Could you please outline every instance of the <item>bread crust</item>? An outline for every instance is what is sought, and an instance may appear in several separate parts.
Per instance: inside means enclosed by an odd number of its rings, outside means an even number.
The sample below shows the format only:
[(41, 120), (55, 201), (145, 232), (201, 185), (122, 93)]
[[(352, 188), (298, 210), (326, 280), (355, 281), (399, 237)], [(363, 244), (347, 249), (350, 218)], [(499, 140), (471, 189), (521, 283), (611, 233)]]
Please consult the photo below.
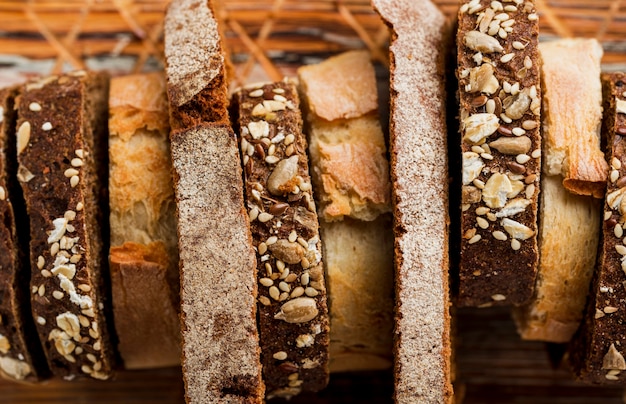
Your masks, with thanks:
[(448, 200), (447, 135), (445, 113), (446, 94), (444, 81), (447, 50), (451, 45), (451, 32), (444, 15), (430, 2), (375, 0), (371, 3), (391, 29), (391, 82), (390, 153), (391, 157), (392, 201), (394, 213), (396, 301), (394, 363), (395, 389), (394, 395), (396, 403), (436, 403), (451, 402), (453, 394), (451, 381), (450, 358), (451, 353), (448, 275)]

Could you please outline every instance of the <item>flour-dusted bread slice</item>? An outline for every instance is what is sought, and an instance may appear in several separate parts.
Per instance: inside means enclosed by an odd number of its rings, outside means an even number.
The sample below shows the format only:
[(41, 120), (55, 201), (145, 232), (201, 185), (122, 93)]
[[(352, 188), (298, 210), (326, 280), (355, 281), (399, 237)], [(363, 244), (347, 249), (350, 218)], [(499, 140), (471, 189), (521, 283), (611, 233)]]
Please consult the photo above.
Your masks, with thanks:
[(113, 356), (105, 313), (110, 304), (104, 283), (108, 275), (106, 271), (107, 241), (102, 234), (108, 223), (105, 193), (107, 165), (107, 114), (109, 82), (105, 75), (79, 71), (61, 76), (52, 76), (24, 85), (18, 104), (17, 138), (18, 178), (22, 186), (30, 220), (31, 301), (33, 317), (52, 372), (67, 379), (83, 376), (106, 380), (112, 376)]
[(113, 309), (119, 352), (124, 365), (128, 370), (180, 365), (179, 280), (175, 206), (169, 143), (169, 119), (164, 76), (161, 72), (118, 77), (111, 80), (109, 107), (109, 188), (111, 239), (109, 255)]
[(541, 167), (541, 150), (540, 123), (541, 95), (538, 46), (538, 23), (534, 0), (521, 3), (505, 3), (483, 0), (463, 2), (458, 14), (457, 53), (459, 88), (462, 164), (461, 254), (460, 259), (458, 306), (521, 305), (532, 297), (536, 277), (538, 257), (537, 238), (537, 212)]
[(284, 81), (241, 89), (234, 96), (243, 162), (247, 205), (258, 264), (257, 271), (259, 292), (258, 319), (264, 379), (268, 397), (291, 397), (303, 391), (319, 391), (328, 384), (328, 361), (329, 327), (327, 299), (316, 206), (313, 198), (306, 151), (306, 140), (303, 133), (298, 93), (293, 83)]
[(167, 86), (172, 131), (170, 135), (175, 195), (177, 207), (181, 286), (182, 366), (187, 403), (262, 403), (265, 394), (260, 358), (259, 339), (256, 318), (257, 283), (255, 254), (252, 243), (249, 221), (244, 205), (242, 169), (237, 143), (228, 118), (223, 54), (214, 14), (209, 3), (189, 0), (175, 0), (170, 3), (165, 18), (165, 47)]
[(573, 339), (569, 351), (570, 362), (579, 379), (592, 383), (605, 384), (623, 384), (626, 379), (626, 362), (624, 358), (626, 351), (626, 326), (623, 320), (623, 314), (626, 310), (625, 293), (626, 244), (624, 246), (624, 233), (626, 206), (622, 203), (626, 188), (626, 75), (620, 72), (602, 76), (604, 115), (602, 131), (607, 140), (607, 159), (610, 166), (610, 174), (607, 181), (606, 197), (603, 207), (602, 237), (599, 252), (598, 264), (593, 277), (583, 322)]
[(437, 403), (450, 402), (452, 395), (450, 355), (451, 351), (448, 274), (448, 180), (447, 135), (445, 115), (446, 95), (444, 81), (446, 55), (451, 46), (449, 29), (441, 12), (429, 1), (415, 2), (411, 0), (374, 0), (372, 4), (392, 30), (391, 55), (391, 90), (390, 143), (392, 190), (395, 238), (396, 321), (395, 328), (395, 399), (397, 403)]
[(15, 130), (16, 112), (14, 108), (15, 97), (18, 93), (17, 88), (0, 89), (0, 297), (0, 376), (17, 381), (37, 381), (48, 376), (48, 371), (44, 355), (36, 333), (30, 310), (29, 282), (30, 272), (27, 255), (28, 248), (28, 224), (23, 197), (15, 176), (17, 169)]
[(352, 371), (391, 368), (393, 337), (393, 233), (391, 223), (391, 188), (385, 140), (379, 119), (375, 71), (368, 51), (351, 51), (328, 59), (318, 64), (305, 66), (298, 69), (300, 88), (305, 107), (306, 132), (309, 139), (309, 151), (314, 189), (321, 213), (320, 224), (330, 296), (330, 322), (331, 330), (330, 371)]
[(607, 166), (600, 148), (599, 130), (601, 123), (602, 99), (600, 72), (601, 47), (596, 40), (561, 40), (556, 42), (539, 44), (539, 48), (542, 59), (543, 103), (543, 145), (544, 163), (541, 184), (541, 196), (539, 228), (539, 246), (540, 256), (535, 294), (528, 304), (514, 311), (518, 330), (522, 338), (555, 342), (568, 342), (578, 327), (582, 318), (591, 278), (595, 267), (601, 220), (601, 204), (594, 189), (603, 189), (606, 185)]

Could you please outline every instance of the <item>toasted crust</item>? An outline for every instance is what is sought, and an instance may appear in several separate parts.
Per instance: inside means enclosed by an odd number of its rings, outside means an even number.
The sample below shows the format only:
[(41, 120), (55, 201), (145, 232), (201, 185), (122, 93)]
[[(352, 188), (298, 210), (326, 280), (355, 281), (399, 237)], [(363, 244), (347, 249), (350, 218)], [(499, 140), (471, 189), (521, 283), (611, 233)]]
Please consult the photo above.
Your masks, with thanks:
[(446, 51), (451, 45), (451, 33), (444, 17), (435, 5), (427, 1), (417, 2), (412, 1), (374, 0), (373, 5), (392, 29), (391, 58), (391, 93), (390, 142), (392, 190), (394, 213), (396, 281), (395, 399), (397, 403), (410, 403), (423, 402), (434, 403), (451, 402), (453, 393), (451, 381), (450, 360), (451, 353), (448, 275), (448, 201), (447, 136), (445, 116), (445, 89), (444, 82)]
[(539, 48), (543, 59), (542, 77), (546, 90), (544, 94), (544, 110), (547, 118), (544, 122), (545, 149), (549, 147), (552, 151), (546, 158), (547, 175), (563, 175), (563, 184), (570, 192), (581, 195), (591, 195), (596, 198), (603, 198), (608, 169), (603, 153), (600, 148), (600, 138), (599, 134), (602, 111), (601, 105), (602, 99), (600, 80), (600, 60), (602, 56), (602, 48), (596, 39), (565, 39), (540, 44)]

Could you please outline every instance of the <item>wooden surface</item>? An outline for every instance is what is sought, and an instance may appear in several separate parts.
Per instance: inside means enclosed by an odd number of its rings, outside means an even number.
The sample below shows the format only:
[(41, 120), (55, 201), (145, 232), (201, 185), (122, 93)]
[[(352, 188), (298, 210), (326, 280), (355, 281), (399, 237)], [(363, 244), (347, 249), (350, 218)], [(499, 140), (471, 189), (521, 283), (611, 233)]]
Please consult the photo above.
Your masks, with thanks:
[[(565, 367), (553, 369), (545, 344), (537, 342), (525, 342), (518, 339), (506, 308), (490, 309), (465, 309), (458, 313), (457, 341), (458, 355), (457, 362), (459, 378), (456, 387), (458, 397), (466, 404), (622, 404), (622, 388), (587, 386), (574, 381)], [(62, 404), (95, 403), (183, 403), (183, 389), (181, 376), (178, 368), (144, 371), (130, 371), (120, 372), (114, 381), (102, 382), (87, 380), (69, 382), (53, 380), (40, 385), (26, 385), (0, 381), (0, 403), (24, 404), (37, 403)], [(358, 374), (332, 374), (329, 388), (319, 394), (299, 396), (291, 400), (290, 404), (366, 403), (391, 403), (392, 383), (390, 371)], [(283, 403), (277, 400), (272, 403)]]

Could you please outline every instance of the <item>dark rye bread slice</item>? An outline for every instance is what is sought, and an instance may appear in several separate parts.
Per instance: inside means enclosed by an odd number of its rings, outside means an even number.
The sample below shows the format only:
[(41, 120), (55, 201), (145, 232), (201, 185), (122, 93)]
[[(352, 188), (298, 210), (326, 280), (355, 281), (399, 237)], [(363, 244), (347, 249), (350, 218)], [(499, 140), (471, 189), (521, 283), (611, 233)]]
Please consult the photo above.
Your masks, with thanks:
[(450, 29), (443, 14), (430, 1), (396, 0), (374, 0), (373, 4), (391, 30), (391, 57), (390, 164), (394, 221), (396, 301), (394, 363), (395, 403), (452, 403), (449, 279), (448, 236), (448, 177), (445, 76), (446, 57), (452, 44)]
[(462, 180), (461, 249), (458, 306), (520, 305), (529, 300), (533, 295), (538, 261), (537, 230), (537, 205), (541, 160), (539, 55), (538, 50), (538, 20), (533, 0), (521, 3), (474, 0), (463, 3), (458, 14), (457, 46), (461, 134), (462, 138)]
[(28, 220), (20, 187), (15, 177), (17, 170), (15, 130), (16, 112), (14, 108), (15, 97), (18, 93), (17, 88), (0, 89), (0, 376), (10, 379), (34, 382), (46, 377), (49, 373), (41, 346), (37, 337), (30, 309), (29, 283), (30, 273), (27, 256), (29, 235), (28, 234)]
[(268, 397), (291, 397), (302, 392), (319, 391), (328, 384), (328, 371), (329, 323), (318, 220), (308, 168), (307, 145), (302, 130), (302, 122), (297, 91), (293, 83), (284, 81), (241, 89), (234, 96), (234, 106), (237, 110), (241, 152), (244, 168), (246, 199), (254, 245), (257, 251), (258, 305), (258, 321), (264, 379)]
[(604, 219), (602, 229), (602, 240), (600, 244), (598, 264), (593, 277), (583, 323), (574, 337), (569, 350), (570, 362), (578, 378), (591, 383), (624, 385), (626, 378), (626, 362), (624, 358), (626, 354), (626, 325), (624, 321), (626, 289), (626, 245), (624, 245), (624, 233), (626, 209), (626, 136), (626, 74), (620, 73), (602, 75), (604, 121), (601, 133), (606, 136), (607, 146), (606, 155), (610, 170), (604, 206)]
[(168, 99), (170, 105), (171, 147), (175, 196), (177, 205), (181, 287), (182, 364), (186, 401), (190, 403), (262, 403), (265, 391), (261, 370), (259, 340), (256, 319), (256, 298), (257, 294), (256, 263), (248, 219), (244, 206), (242, 169), (236, 140), (228, 118), (224, 61), (217, 24), (209, 1), (175, 0), (170, 3), (165, 16), (165, 49)]
[(24, 85), (18, 104), (17, 139), (18, 169), (17, 176), (22, 186), (30, 220), (31, 303), (33, 316), (52, 373), (67, 379), (84, 376), (100, 379), (111, 378), (114, 352), (110, 340), (104, 309), (110, 304), (103, 280), (109, 277), (105, 272), (108, 235), (102, 233), (108, 228), (106, 211), (107, 133), (108, 79), (105, 75), (78, 71), (60, 77), (51, 76)]

